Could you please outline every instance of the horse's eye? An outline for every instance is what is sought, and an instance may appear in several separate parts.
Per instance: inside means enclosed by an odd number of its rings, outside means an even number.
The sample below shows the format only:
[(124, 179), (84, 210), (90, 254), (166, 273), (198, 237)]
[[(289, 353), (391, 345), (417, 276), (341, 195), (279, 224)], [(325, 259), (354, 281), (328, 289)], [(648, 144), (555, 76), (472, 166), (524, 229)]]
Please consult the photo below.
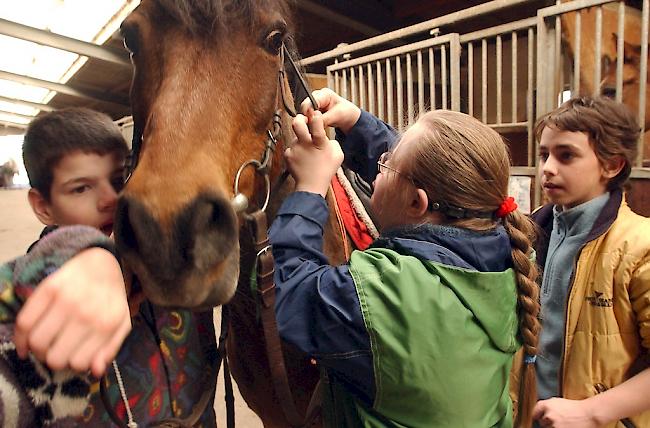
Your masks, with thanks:
[(272, 30), (267, 36), (264, 43), (264, 46), (267, 51), (276, 55), (279, 54), (281, 48), (285, 38), (285, 32), (280, 30)]
[(138, 40), (138, 31), (132, 26), (127, 26), (123, 25), (120, 29), (122, 35), (125, 48), (130, 52), (132, 56), (137, 55), (139, 47)]

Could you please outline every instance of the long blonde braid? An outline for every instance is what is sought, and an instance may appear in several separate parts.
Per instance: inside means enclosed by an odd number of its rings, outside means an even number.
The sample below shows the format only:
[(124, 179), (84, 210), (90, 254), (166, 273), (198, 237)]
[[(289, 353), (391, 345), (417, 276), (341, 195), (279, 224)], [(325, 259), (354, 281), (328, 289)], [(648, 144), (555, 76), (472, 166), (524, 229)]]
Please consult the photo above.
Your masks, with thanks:
[(504, 218), (503, 224), (510, 238), (512, 249), (512, 258), (517, 277), (519, 316), (520, 320), (520, 333), (525, 353), (519, 392), (519, 406), (515, 427), (529, 427), (532, 423), (532, 411), (537, 399), (535, 365), (540, 330), (541, 326), (539, 319), (540, 306), (539, 299), (539, 287), (536, 281), (538, 274), (537, 264), (533, 259), (533, 252), (531, 244), (534, 239), (535, 229), (530, 219), (519, 212), (515, 211)]
[[(437, 201), (444, 201), (454, 206), (478, 212), (495, 212), (507, 197), (510, 162), (507, 146), (500, 135), (488, 126), (465, 114), (446, 110), (438, 110), (424, 114), (418, 121), (422, 129), (422, 134), (410, 163), (409, 171), (415, 182), (424, 189), (429, 197)], [(533, 250), (536, 228), (530, 219), (517, 210), (506, 216), (502, 221), (511, 243), (512, 251), (511, 255), (515, 272), (518, 292), (519, 330), (526, 355), (519, 397), (519, 408), (516, 427), (529, 427), (532, 422), (532, 410), (537, 398), (534, 360), (536, 355), (540, 329), (539, 314), (539, 289), (536, 283), (538, 271), (533, 255)], [(445, 224), (476, 230), (486, 230), (496, 227), (495, 218), (447, 218)]]

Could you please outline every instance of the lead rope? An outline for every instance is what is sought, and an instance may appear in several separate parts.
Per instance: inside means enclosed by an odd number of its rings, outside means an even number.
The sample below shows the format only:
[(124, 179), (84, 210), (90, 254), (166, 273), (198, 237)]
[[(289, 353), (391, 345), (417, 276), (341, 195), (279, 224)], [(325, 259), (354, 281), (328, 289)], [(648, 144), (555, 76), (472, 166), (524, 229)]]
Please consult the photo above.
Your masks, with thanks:
[(123, 401), (127, 415), (128, 420), (127, 427), (130, 428), (138, 428), (138, 424), (134, 420), (130, 406), (128, 400), (120, 370), (115, 359), (112, 363), (121, 397)]

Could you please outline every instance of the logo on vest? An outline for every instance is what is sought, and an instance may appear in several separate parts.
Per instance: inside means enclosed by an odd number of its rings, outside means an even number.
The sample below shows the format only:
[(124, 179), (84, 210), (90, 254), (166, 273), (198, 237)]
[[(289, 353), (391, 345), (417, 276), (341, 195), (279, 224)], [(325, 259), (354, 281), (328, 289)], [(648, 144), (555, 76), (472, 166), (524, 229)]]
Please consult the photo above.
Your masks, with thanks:
[(611, 298), (603, 297), (603, 293), (595, 291), (593, 296), (588, 296), (584, 299), (588, 301), (590, 305), (597, 307), (613, 307), (613, 299)]

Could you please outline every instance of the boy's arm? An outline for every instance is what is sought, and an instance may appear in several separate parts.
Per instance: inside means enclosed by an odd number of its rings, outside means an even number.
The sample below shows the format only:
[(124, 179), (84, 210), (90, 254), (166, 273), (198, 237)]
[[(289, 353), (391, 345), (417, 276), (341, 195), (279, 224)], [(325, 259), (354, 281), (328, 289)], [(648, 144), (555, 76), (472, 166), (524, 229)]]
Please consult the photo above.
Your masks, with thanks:
[(597, 428), (650, 410), (650, 384), (650, 367), (625, 382), (605, 392), (583, 400), (573, 400), (558, 398), (553, 398), (538, 402), (535, 408), (533, 417), (540, 422), (541, 427), (565, 428)]
[[(584, 400), (573, 400), (554, 398), (538, 402), (534, 411), (534, 418), (540, 421), (541, 426), (584, 428), (598, 427), (640, 414), (650, 409), (650, 376), (650, 367), (646, 369), (624, 382), (602, 393)], [(650, 254), (639, 265), (633, 273), (628, 289), (633, 310), (636, 316), (643, 348), (650, 349)]]
[(13, 274), (13, 290), (18, 303), (24, 305), (16, 317), (14, 342), (20, 356), (25, 357), (29, 351), (55, 371), (69, 367), (79, 371), (92, 370), (94, 375), (99, 376), (114, 357), (131, 327), (126, 292), (119, 265), (112, 253), (113, 243), (94, 228), (75, 226), (60, 229), (48, 235), (28, 254), (15, 262)]

